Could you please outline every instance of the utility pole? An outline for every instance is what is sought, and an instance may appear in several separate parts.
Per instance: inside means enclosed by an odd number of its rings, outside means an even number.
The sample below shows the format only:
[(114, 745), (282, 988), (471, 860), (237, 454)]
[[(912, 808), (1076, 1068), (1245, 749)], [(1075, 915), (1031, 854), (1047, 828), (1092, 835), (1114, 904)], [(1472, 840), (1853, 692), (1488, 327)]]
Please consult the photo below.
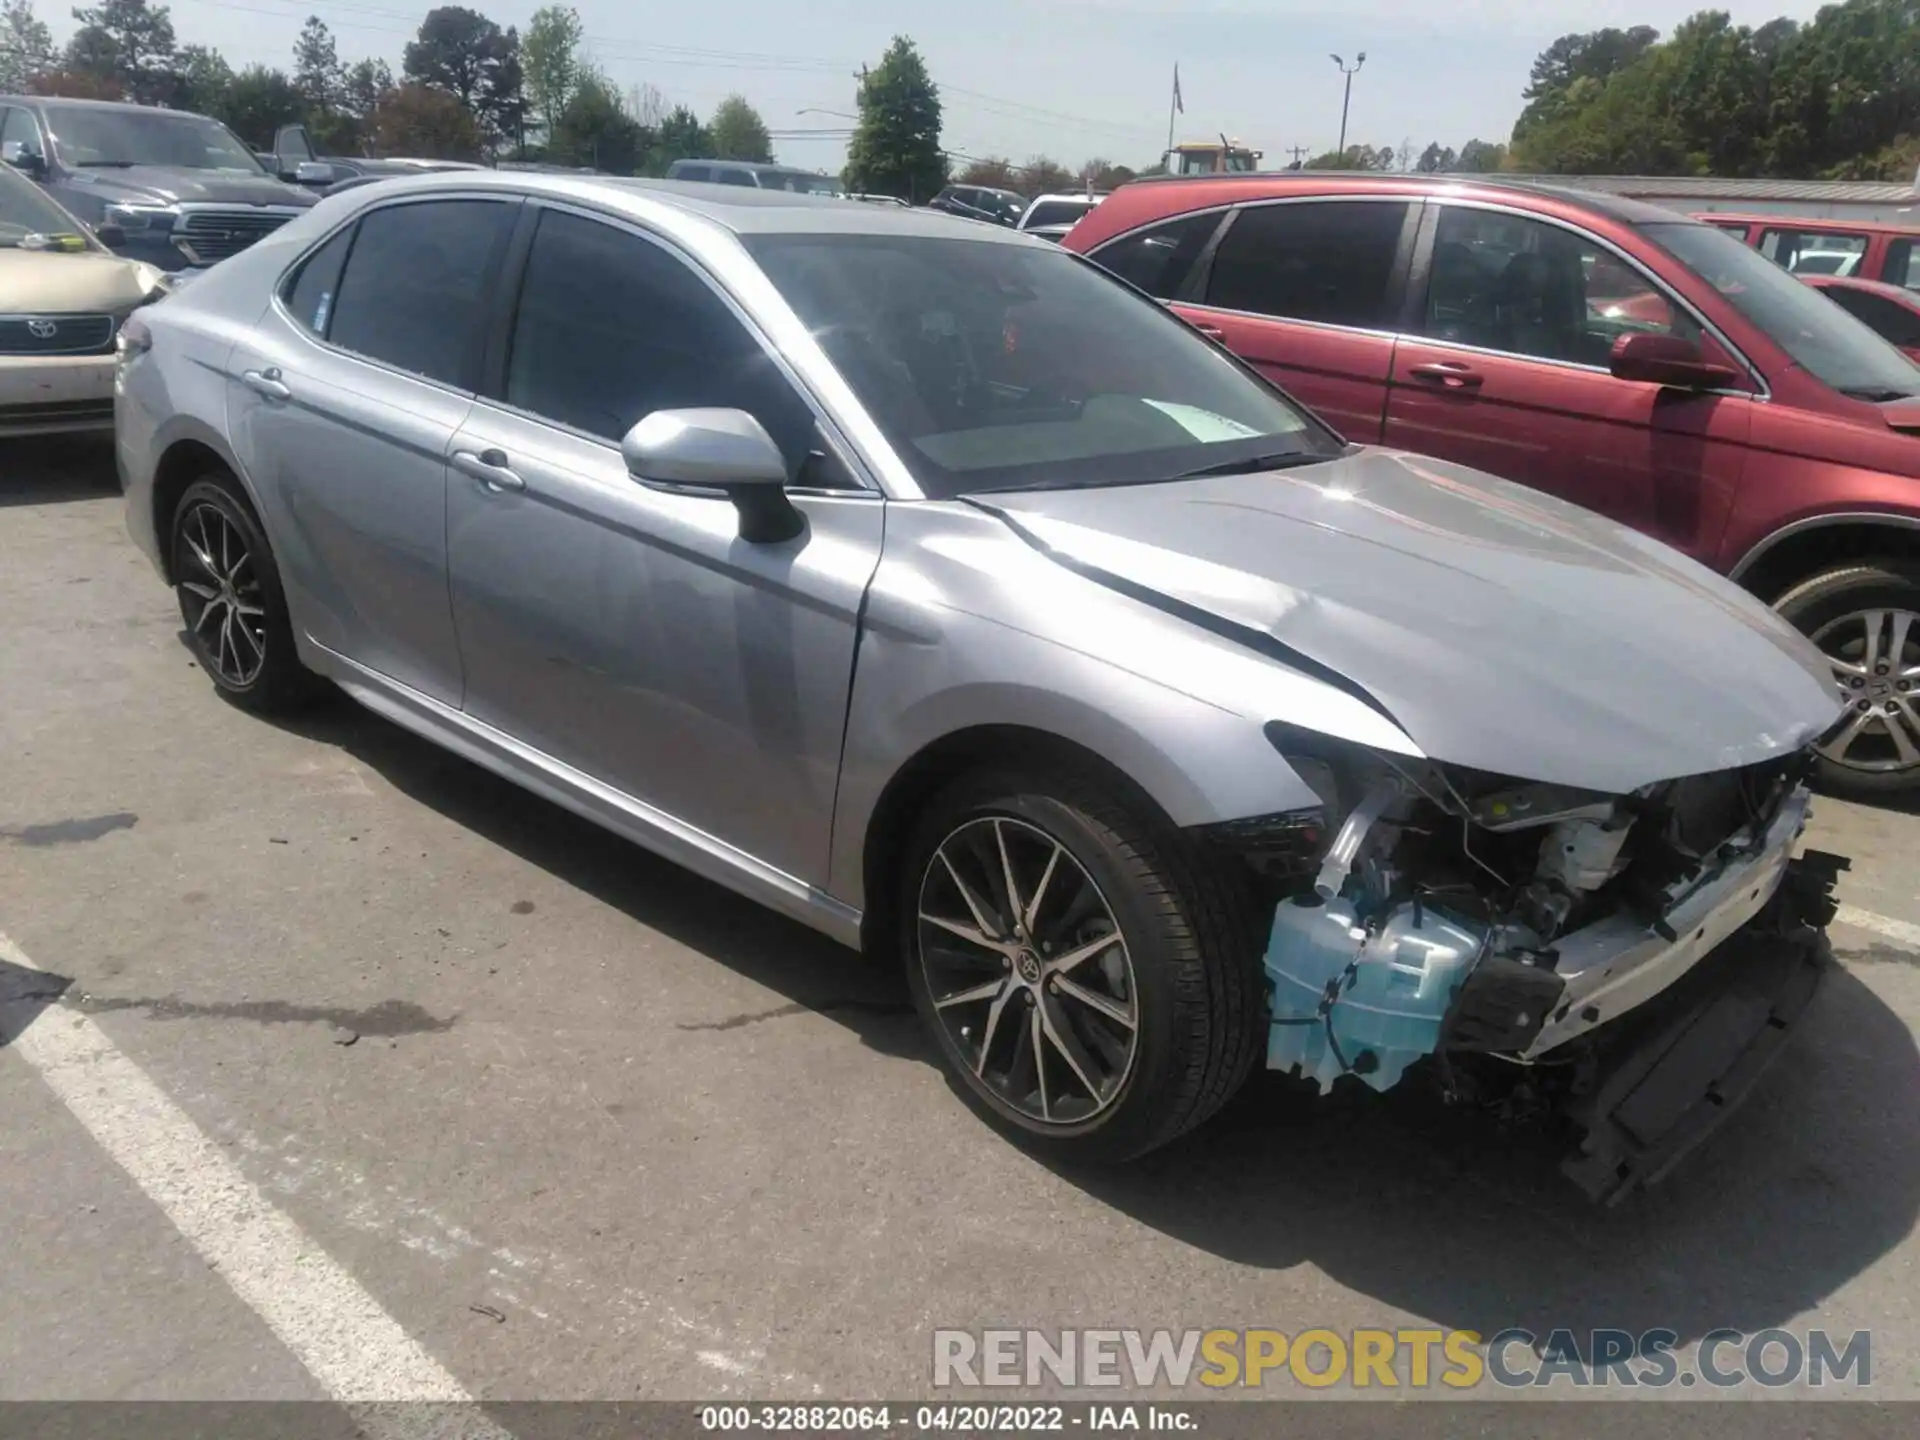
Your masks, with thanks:
[(1358, 53), (1356, 61), (1350, 68), (1340, 55), (1334, 54), (1330, 56), (1345, 78), (1340, 135), (1337, 151), (1343, 163), (1346, 153), (1346, 137), (1353, 75), (1361, 69), (1366, 59), (1366, 55), (1364, 51)]
[(1309, 152), (1309, 147), (1296, 145), (1291, 147), (1284, 147), (1288, 153), (1292, 156), (1294, 168), (1298, 168), (1302, 166), (1304, 158)]

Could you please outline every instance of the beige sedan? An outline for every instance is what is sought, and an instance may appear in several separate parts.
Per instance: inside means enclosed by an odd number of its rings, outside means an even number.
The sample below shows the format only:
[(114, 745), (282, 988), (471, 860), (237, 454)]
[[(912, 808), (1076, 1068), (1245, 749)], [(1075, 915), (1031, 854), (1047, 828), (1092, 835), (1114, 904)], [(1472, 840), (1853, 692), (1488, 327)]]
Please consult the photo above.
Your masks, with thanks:
[(130, 312), (164, 293), (165, 275), (153, 266), (117, 257), (91, 232), (18, 171), (0, 163), (0, 438), (73, 431), (110, 430), (113, 422), (114, 345), (119, 326)]

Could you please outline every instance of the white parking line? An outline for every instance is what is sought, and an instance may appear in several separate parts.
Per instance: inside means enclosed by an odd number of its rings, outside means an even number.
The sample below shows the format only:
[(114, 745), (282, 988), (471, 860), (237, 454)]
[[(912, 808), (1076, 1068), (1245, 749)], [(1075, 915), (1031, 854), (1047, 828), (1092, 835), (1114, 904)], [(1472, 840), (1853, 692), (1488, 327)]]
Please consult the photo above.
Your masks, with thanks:
[(1836, 923), (1875, 933), (1909, 947), (1920, 949), (1920, 925), (1890, 918), (1843, 903), (1836, 913)]
[[(480, 1440), (511, 1440), (471, 1404), (472, 1396), (341, 1267), (268, 1200), (171, 1099), (85, 1015), (57, 1007), (39, 1016), (13, 1040), (11, 1048), (36, 1069), (55, 1094), (237, 1295), (251, 1308), (335, 1400), (353, 1408), (365, 1431), (396, 1440), (458, 1435)], [(1, 931), (0, 959), (30, 970), (40, 968)], [(457, 1410), (395, 1403), (422, 1401), (463, 1406)]]

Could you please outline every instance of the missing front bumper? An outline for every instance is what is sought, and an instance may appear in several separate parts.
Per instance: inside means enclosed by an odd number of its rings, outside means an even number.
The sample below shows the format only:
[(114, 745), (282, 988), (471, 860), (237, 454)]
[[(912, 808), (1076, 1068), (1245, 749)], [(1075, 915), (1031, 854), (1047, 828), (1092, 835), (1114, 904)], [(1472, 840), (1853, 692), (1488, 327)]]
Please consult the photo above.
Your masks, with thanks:
[(1593, 1199), (1609, 1206), (1665, 1176), (1736, 1110), (1780, 1052), (1814, 1000), (1831, 960), (1824, 927), (1833, 917), (1832, 884), (1848, 863), (1839, 857), (1811, 852), (1788, 864), (1778, 892), (1767, 909), (1653, 1001), (1587, 1038), (1592, 1048), (1581, 1079), (1561, 1109), (1582, 1131), (1582, 1140), (1562, 1170)]

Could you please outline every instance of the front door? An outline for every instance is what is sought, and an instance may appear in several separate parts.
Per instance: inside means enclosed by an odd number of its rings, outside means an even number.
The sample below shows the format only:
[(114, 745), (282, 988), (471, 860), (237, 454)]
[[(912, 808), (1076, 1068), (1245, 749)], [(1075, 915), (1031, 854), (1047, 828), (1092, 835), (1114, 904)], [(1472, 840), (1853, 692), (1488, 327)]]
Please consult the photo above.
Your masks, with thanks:
[(1642, 331), (1680, 335), (1725, 358), (1693, 318), (1639, 269), (1597, 241), (1560, 225), (1506, 211), (1448, 204), (1438, 207), (1426, 262), (1426, 290), (1412, 334), (1401, 340), (1394, 357), (1385, 439), (1392, 446), (1463, 463), (1581, 504), (1705, 559), (1717, 543), (1742, 471), (1753, 402), (1743, 394), (1684, 392), (1615, 377), (1607, 370), (1613, 344), (1623, 334)]
[(1249, 206), (1235, 213), (1210, 262), (1201, 303), (1176, 305), (1183, 315), (1358, 443), (1379, 441), (1412, 236), (1414, 206), (1399, 197), (1385, 198), (1293, 201)]
[[(885, 505), (834, 462), (813, 410), (714, 286), (665, 244), (602, 220), (551, 208), (542, 214), (528, 257), (499, 396), (479, 401), (456, 437), (448, 519), (454, 613), (467, 677), (468, 713), (555, 759), (801, 880), (822, 885), (861, 600), (879, 556)], [(753, 413), (788, 456), (794, 499), (808, 523), (798, 540), (765, 546), (740, 539), (736, 513), (724, 498), (652, 488), (628, 474), (618, 444), (629, 428), (655, 409), (732, 406)]]
[(387, 206), (372, 210), (311, 255), (230, 360), (230, 424), (238, 458), (262, 494), (295, 621), (320, 645), (446, 704), (460, 704), (461, 673), (447, 590), (447, 453), (471, 405), (486, 304), (518, 203), (464, 199)]

